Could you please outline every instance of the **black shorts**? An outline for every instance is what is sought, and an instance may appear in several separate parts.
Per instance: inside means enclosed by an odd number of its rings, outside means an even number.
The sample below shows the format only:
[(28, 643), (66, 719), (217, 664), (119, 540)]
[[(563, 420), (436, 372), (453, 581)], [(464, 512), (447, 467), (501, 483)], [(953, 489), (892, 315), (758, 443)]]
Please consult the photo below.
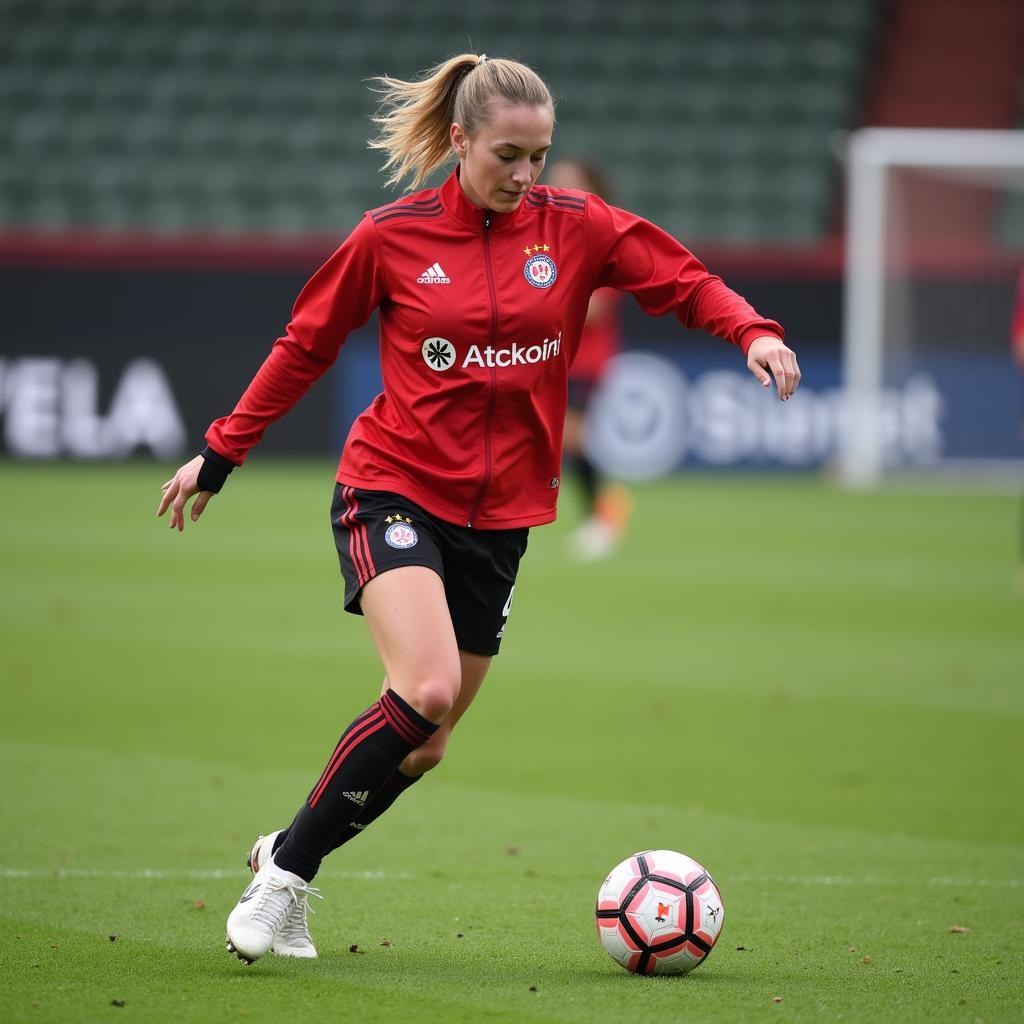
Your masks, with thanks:
[(418, 565), (432, 568), (442, 579), (459, 650), (487, 656), (497, 655), (512, 601), (519, 562), (527, 547), (528, 528), (481, 530), (457, 526), (438, 519), (413, 502), (392, 492), (361, 490), (338, 483), (332, 503), (331, 520), (345, 587), (345, 609), (361, 615), (360, 596), (363, 586), (374, 577), (399, 566)]

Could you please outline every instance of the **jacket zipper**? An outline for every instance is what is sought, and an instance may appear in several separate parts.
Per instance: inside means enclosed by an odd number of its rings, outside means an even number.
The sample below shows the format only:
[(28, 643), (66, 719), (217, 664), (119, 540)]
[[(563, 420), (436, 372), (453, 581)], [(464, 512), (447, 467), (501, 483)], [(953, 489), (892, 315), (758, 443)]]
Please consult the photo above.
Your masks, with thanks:
[[(475, 519), (478, 514), (491, 480), (493, 467), (492, 462), (491, 437), (492, 425), (496, 402), (496, 368), (492, 365), (489, 370), (490, 378), (490, 391), (484, 425), (484, 476), (468, 518), (467, 527), (472, 527)], [(491, 324), (490, 329), (490, 344), (493, 348), (497, 341), (498, 325), (498, 308), (491, 261), (490, 238), (491, 214), (484, 214), (482, 236), (484, 252), (484, 262), (489, 294)]]

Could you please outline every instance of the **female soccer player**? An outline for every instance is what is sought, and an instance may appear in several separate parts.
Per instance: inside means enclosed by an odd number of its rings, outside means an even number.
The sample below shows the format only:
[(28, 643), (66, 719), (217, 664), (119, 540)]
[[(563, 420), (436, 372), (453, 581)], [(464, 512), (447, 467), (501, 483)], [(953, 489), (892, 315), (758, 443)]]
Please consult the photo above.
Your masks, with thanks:
[[(622, 485), (605, 483), (584, 448), (587, 407), (611, 360), (620, 349), (620, 304), (624, 293), (611, 288), (603, 288), (591, 295), (576, 357), (570, 368), (568, 384), (568, 404), (563, 437), (563, 453), (572, 466), (582, 491), (585, 520), (571, 535), (572, 552), (580, 561), (590, 561), (605, 557), (614, 551), (624, 535), (632, 509), (632, 498)], [(601, 166), (590, 158), (560, 159), (548, 168), (544, 182), (558, 190), (574, 189), (590, 193), (607, 202), (613, 198), (606, 174)]]
[(536, 186), (551, 143), (554, 115), (551, 93), (533, 70), (516, 62), (463, 53), (439, 65), (415, 82), (381, 78), (384, 100), (375, 147), (385, 152), (390, 184), (411, 176), (414, 189), (454, 154), (458, 165), (440, 188), (428, 188), (369, 212), (301, 292), (287, 328), (230, 415), (211, 424), (205, 449), (164, 484), (158, 516), (170, 509), (170, 527), (183, 531), (188, 498), (194, 522), (273, 420), (287, 412), (334, 360), (348, 333), (379, 311), (384, 391), (355, 422), (342, 453), (331, 515), (349, 611), (364, 616), (386, 673), (381, 694), (345, 731), (289, 828), (256, 841), (250, 863), (256, 874), (227, 920), (227, 948), (249, 963), (271, 950), (292, 956), (316, 956), (305, 923), (310, 885), (325, 854), (358, 834), (442, 757), (452, 730), (478, 693), (504, 632), (529, 528), (555, 519), (567, 382), (592, 292), (603, 286), (629, 291), (652, 314), (674, 313), (685, 324), (706, 328), (736, 345), (766, 388), (774, 378), (780, 400), (791, 397), (800, 379), (795, 354), (783, 344), (780, 325), (763, 318), (701, 265), (680, 243), (652, 224), (586, 193)]

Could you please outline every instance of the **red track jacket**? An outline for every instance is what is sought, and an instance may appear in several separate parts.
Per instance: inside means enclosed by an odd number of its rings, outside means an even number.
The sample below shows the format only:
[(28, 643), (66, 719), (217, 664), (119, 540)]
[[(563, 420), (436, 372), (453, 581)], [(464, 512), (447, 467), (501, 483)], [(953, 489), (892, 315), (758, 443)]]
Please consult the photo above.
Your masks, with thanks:
[(338, 480), (359, 488), (398, 492), (447, 522), (487, 529), (533, 526), (555, 519), (569, 367), (576, 353), (590, 295), (604, 285), (631, 292), (649, 314), (674, 313), (685, 326), (702, 328), (746, 350), (759, 334), (783, 335), (778, 323), (764, 319), (672, 237), (649, 222), (582, 192), (534, 186), (514, 213), (502, 214), (474, 207), (462, 191), (456, 170), (440, 188), (427, 189), (366, 214), (354, 231), (300, 292), (290, 323), (231, 414), (213, 423), (205, 436), (211, 450), (239, 465), (270, 423), (290, 409), (335, 359), (346, 336), (379, 309), (381, 362), (384, 390), (354, 423), (340, 461)]

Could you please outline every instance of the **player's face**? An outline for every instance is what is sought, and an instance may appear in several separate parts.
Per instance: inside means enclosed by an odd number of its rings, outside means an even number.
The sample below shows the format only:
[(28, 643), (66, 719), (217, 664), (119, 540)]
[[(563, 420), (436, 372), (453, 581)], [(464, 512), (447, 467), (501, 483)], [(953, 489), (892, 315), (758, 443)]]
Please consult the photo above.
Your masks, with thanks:
[(489, 116), (472, 135), (467, 135), (457, 123), (451, 126), (452, 145), (461, 162), (460, 183), (465, 194), (476, 206), (504, 213), (515, 210), (540, 175), (550, 146), (553, 127), (553, 113), (550, 106), (515, 105), (502, 101), (493, 101), (489, 109)]

